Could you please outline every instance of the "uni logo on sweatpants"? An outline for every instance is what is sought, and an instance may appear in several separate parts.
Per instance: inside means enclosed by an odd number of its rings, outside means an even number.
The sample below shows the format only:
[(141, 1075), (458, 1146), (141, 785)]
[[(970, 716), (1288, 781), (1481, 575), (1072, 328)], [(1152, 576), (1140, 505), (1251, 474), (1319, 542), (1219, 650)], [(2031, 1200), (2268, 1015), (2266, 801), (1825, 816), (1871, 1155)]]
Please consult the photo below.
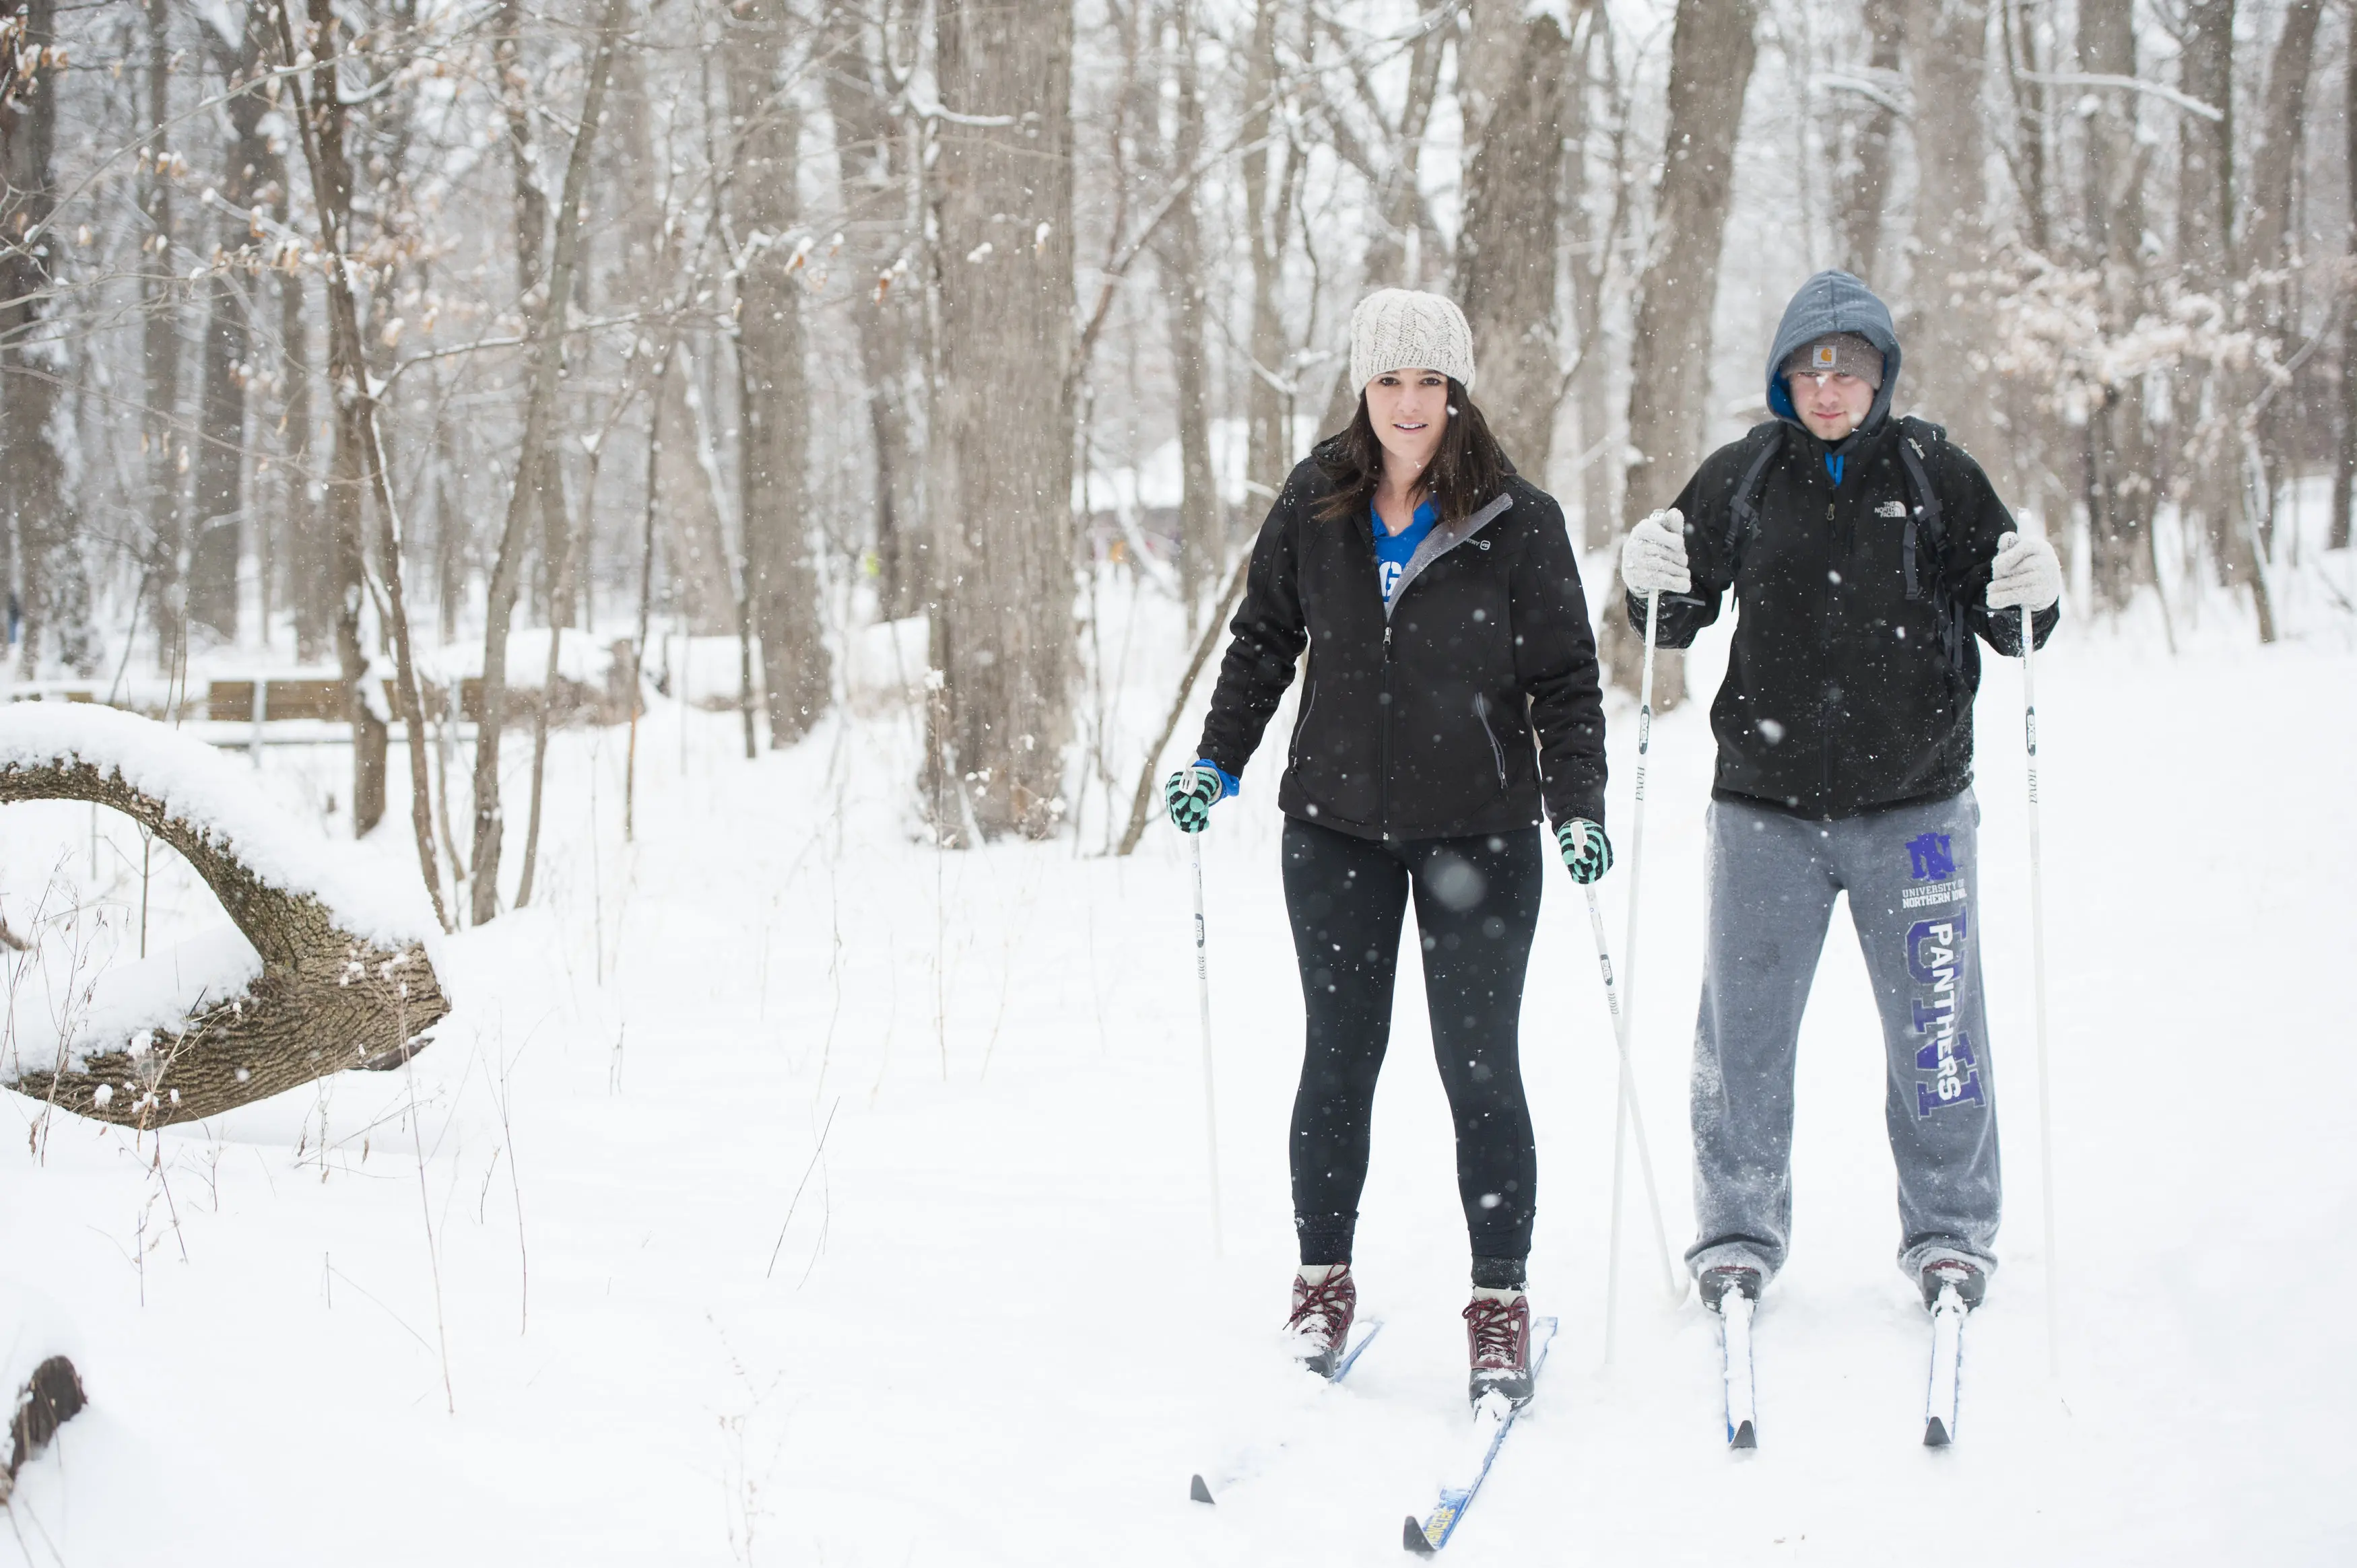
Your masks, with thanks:
[(1931, 1036), (1916, 1056), (1917, 1070), (1932, 1075), (1932, 1082), (1916, 1084), (1919, 1119), (1929, 1118), (1937, 1109), (1966, 1103), (1986, 1105), (1972, 1042), (1958, 1026), (1956, 989), (1963, 945), (1968, 935), (1968, 911), (1960, 907), (1953, 916), (1911, 923), (1906, 938), (1907, 963), (1913, 980), (1930, 988), (1928, 1000), (1920, 996), (1911, 1002), (1914, 1032)]

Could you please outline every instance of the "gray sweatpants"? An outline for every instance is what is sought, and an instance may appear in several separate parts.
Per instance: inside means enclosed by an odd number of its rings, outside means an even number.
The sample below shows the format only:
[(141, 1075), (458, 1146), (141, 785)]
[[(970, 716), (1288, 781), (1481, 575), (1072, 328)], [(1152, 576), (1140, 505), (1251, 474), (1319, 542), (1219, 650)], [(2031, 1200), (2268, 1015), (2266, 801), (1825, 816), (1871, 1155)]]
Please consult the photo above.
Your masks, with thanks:
[(1881, 1017), (1888, 1067), (1886, 1120), (1898, 1175), (1901, 1268), (1911, 1278), (1940, 1254), (1961, 1254), (1991, 1270), (2001, 1201), (1998, 1146), (1979, 966), (1975, 843), (1979, 811), (1969, 789), (1953, 799), (1819, 822), (1751, 805), (1715, 800), (1707, 811), (1708, 936), (1691, 1089), (1698, 1240), (1686, 1256), (1695, 1273), (1721, 1262), (1747, 1263), (1770, 1277), (1786, 1259), (1792, 1218), (1791, 1156), (1797, 1036), (1836, 895), (1846, 891)]

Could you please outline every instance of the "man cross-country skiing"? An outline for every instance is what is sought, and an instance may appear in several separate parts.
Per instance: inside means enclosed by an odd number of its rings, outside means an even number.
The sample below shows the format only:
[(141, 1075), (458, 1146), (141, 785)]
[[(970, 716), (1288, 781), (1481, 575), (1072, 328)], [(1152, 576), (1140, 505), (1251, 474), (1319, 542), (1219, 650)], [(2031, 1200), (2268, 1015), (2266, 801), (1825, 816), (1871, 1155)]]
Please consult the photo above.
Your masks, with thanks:
[(1770, 421), (1708, 456), (1671, 507), (1642, 519), (1623, 544), (1631, 620), (1642, 632), (1648, 591), (1659, 591), (1659, 645), (1682, 649), (1718, 616), (1728, 587), (1739, 604), (1727, 676), (1711, 711), (1719, 752), (1708, 825), (1706, 950), (1691, 1089), (1698, 1236), (1686, 1259), (1712, 1311), (1733, 1291), (1754, 1300), (1788, 1255), (1795, 1040), (1835, 897), (1844, 892), (1875, 989), (1888, 1054), (1886, 1120), (1898, 1173), (1901, 1268), (1932, 1305), (1948, 1284), (1969, 1308), (1984, 1298), (2000, 1214), (1999, 1161), (1980, 971), (1971, 710), (1980, 674), (1975, 634), (2004, 656), (2019, 656), (2023, 605), (2041, 645), (2058, 619), (2061, 573), (2050, 545), (2017, 529), (1981, 467), (1936, 425), (1890, 413), (1902, 358), (1888, 307), (1857, 277), (1832, 270), (1810, 278), (1787, 306), (1767, 364)]

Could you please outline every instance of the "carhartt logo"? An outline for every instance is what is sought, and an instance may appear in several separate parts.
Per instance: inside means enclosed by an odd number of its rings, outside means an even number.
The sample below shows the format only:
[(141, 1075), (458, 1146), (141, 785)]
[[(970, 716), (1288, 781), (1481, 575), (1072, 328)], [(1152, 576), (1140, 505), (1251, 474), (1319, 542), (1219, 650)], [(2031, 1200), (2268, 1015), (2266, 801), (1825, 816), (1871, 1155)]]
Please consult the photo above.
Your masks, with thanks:
[(1910, 875), (1913, 880), (1921, 881), (1951, 877), (1954, 875), (1955, 867), (1950, 851), (1952, 836), (1927, 832), (1908, 842), (1906, 847), (1910, 858)]
[(1812, 366), (1813, 370), (1831, 371), (1835, 367), (1835, 346), (1826, 343), (1814, 346), (1812, 355)]
[(1881, 503), (1877, 510), (1877, 515), (1884, 518), (1901, 519), (1906, 516), (1907, 510), (1905, 504), (1896, 499)]

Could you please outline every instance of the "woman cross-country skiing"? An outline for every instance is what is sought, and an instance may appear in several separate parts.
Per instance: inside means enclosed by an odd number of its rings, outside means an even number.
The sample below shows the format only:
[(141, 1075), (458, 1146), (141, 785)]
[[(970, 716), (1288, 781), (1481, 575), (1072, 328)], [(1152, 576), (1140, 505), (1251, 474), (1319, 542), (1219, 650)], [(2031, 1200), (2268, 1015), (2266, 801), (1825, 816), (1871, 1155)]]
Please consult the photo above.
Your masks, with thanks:
[(1387, 288), (1362, 300), (1352, 316), (1351, 375), (1362, 392), (1352, 424), (1295, 467), (1261, 530), (1195, 763), (1171, 776), (1165, 795), (1174, 823), (1200, 832), (1215, 802), (1232, 794), (1307, 647), (1307, 679), (1281, 787), (1284, 883), (1308, 1015), (1307, 1046), (1290, 1131), (1291, 1181), (1300, 1261), (1287, 1326), (1311, 1369), (1331, 1376), (1347, 1341), (1357, 1297), (1350, 1266), (1377, 1076), (1385, 1052), (1405, 906), (1415, 904), (1436, 1055), (1456, 1127), (1458, 1182), (1471, 1242), (1473, 1298), (1467, 1310), (1473, 1400), (1494, 1389), (1519, 1404), (1531, 1395), (1530, 1310), (1523, 1290), (1534, 1215), (1536, 1151), (1518, 1063), (1518, 1017), (1544, 866), (1540, 828), (1548, 818), (1575, 881), (1594, 882), (1612, 862), (1602, 824), (1606, 767), (1597, 656), (1577, 563), (1557, 503), (1513, 472), (1468, 392), (1475, 373), (1469, 328), (1455, 304), (1431, 294)]

